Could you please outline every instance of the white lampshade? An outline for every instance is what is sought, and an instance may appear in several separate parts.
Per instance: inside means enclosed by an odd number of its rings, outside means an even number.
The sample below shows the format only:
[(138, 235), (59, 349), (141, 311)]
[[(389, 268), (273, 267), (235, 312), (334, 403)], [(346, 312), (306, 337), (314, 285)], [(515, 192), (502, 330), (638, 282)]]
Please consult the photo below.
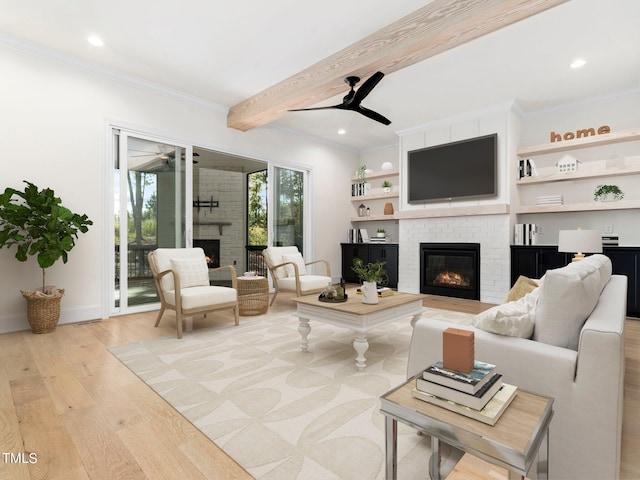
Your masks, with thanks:
[(578, 229), (576, 230), (563, 230), (559, 231), (558, 251), (561, 252), (575, 253), (573, 261), (581, 260), (584, 256), (583, 253), (602, 253), (602, 238), (601, 233), (597, 230), (586, 230)]

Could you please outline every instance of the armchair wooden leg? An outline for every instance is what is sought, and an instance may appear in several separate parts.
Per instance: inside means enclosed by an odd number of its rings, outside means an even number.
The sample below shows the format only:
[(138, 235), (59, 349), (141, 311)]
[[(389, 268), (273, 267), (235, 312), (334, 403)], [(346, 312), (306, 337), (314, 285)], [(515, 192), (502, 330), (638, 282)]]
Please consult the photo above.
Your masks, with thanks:
[(183, 323), (182, 314), (178, 311), (176, 311), (177, 334), (177, 338), (180, 339), (182, 338), (182, 325), (183, 327), (182, 321)]
[(235, 325), (238, 326), (239, 326), (239, 305), (236, 304), (233, 309), (234, 313), (235, 321)]
[(163, 314), (165, 310), (165, 309), (164, 305), (162, 305), (158, 315), (155, 323), (155, 327), (158, 327), (160, 321)]
[(278, 290), (274, 291), (273, 295), (269, 304), (269, 306), (273, 306), (272, 305), (274, 302), (276, 298), (278, 291), (276, 291)]

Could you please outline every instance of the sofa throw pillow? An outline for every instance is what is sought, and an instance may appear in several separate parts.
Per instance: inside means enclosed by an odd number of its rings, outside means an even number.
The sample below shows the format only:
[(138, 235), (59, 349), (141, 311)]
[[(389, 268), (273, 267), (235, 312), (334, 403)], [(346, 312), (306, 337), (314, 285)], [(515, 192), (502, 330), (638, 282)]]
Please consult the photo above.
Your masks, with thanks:
[(540, 289), (537, 288), (518, 299), (491, 308), (473, 317), (472, 321), (472, 325), (482, 330), (501, 335), (523, 338), (531, 338), (534, 330), (535, 312)]
[(179, 276), (181, 288), (185, 288), (197, 286), (206, 286), (210, 285), (208, 267), (205, 258), (176, 259), (171, 259), (170, 261), (172, 270)]
[(528, 278), (522, 275), (520, 275), (509, 292), (505, 300), (505, 303), (517, 300), (521, 298), (527, 294), (531, 292), (539, 286), (539, 282), (536, 280)]
[(579, 261), (557, 269), (548, 270), (544, 278), (536, 311), (533, 339), (541, 342), (577, 350), (582, 326), (597, 304), (600, 295), (604, 287), (611, 277), (612, 269), (611, 262), (607, 256), (596, 254)]
[[(306, 269), (305, 263), (301, 254), (299, 252), (290, 256), (286, 254), (282, 256), (283, 263), (290, 262), (297, 264), (298, 268), (298, 272), (301, 276), (307, 274)], [(293, 265), (286, 265), (287, 277), (295, 277), (295, 270)]]

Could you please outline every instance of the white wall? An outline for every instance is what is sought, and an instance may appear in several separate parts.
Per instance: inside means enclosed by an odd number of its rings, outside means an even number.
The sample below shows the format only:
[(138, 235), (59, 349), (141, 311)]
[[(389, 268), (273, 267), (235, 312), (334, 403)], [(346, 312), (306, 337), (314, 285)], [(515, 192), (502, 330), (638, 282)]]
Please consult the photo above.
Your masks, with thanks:
[[(3, 97), (0, 119), (0, 161), (2, 165), (0, 188), (21, 186), (22, 180), (28, 180), (41, 187), (51, 187), (72, 211), (86, 214), (95, 222), (89, 232), (81, 236), (66, 265), (60, 263), (47, 270), (47, 282), (67, 289), (62, 304), (61, 323), (96, 319), (102, 315), (102, 253), (107, 246), (108, 231), (104, 205), (112, 199), (103, 193), (107, 169), (107, 126), (110, 122), (123, 126), (134, 126), (144, 130), (203, 147), (287, 165), (312, 167), (311, 182), (313, 249), (310, 256), (329, 259), (336, 272), (340, 264), (339, 243), (349, 225), (349, 212), (343, 206), (349, 202), (349, 178), (357, 166), (357, 156), (350, 152), (325, 145), (269, 127), (264, 127), (243, 133), (226, 127), (226, 111), (209, 105), (110, 79), (86, 69), (69, 66), (65, 57), (58, 62), (46, 60), (38, 50), (33, 54), (0, 46), (0, 87)], [(14, 251), (3, 249), (0, 254), (0, 332), (28, 329), (24, 302), (18, 290), (32, 288), (40, 284), (40, 271), (34, 259), (19, 264), (14, 258)]]

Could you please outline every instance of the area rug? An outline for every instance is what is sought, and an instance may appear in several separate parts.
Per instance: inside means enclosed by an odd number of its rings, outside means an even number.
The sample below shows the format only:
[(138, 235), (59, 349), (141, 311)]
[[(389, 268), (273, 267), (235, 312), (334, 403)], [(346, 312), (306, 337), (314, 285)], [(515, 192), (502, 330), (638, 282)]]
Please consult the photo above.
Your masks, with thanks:
[[(379, 396), (405, 381), (407, 359), (412, 328), (408, 319), (383, 326), (369, 333), (366, 369), (362, 372), (356, 370), (352, 331), (312, 321), (308, 352), (301, 352), (296, 317), (290, 312), (242, 319), (241, 326), (224, 325), (187, 332), (181, 341), (173, 336), (114, 347), (109, 350), (131, 370), (252, 475), (259, 480), (318, 479), (372, 480), (384, 478), (385, 453), (384, 444), (384, 417), (379, 411)], [(400, 425), (398, 439), (398, 469), (400, 478), (423, 479), (427, 476), (430, 450), (428, 437), (416, 435), (415, 430)], [(458, 323), (468, 321), (469, 315), (426, 308), (424, 316), (442, 318)], [(452, 468), (459, 457), (459, 451), (444, 451), (445, 468)]]

